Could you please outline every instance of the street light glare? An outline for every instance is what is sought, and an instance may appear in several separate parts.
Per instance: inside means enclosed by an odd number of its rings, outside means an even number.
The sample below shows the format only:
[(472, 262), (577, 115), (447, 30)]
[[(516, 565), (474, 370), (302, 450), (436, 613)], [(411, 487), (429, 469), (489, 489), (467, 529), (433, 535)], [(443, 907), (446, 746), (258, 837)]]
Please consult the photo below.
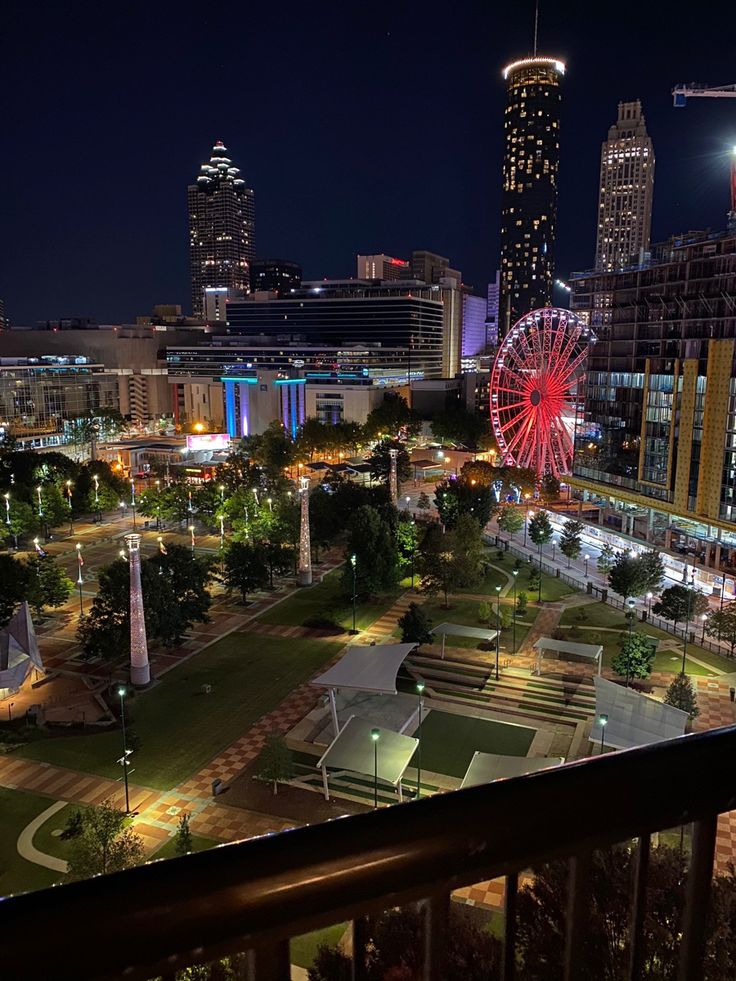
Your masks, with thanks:
[(120, 687), (122, 688), (119, 688), (118, 693), (121, 698), (125, 696), (126, 693), (124, 688)]
[(374, 728), (372, 729), (371, 730), (371, 737), (373, 741), (378, 741), (378, 740), (380, 736), (380, 731), (378, 728)]

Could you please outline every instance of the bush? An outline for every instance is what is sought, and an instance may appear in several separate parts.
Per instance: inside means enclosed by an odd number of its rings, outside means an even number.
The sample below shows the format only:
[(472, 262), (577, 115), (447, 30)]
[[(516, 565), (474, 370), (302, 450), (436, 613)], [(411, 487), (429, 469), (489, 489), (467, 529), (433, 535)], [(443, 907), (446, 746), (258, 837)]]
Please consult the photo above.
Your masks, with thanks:
[(432, 643), (434, 639), (432, 632), (432, 622), (423, 607), (412, 601), (405, 613), (398, 619), (398, 625), (401, 630), (402, 643), (416, 643), (420, 645), (426, 643)]
[(491, 616), (491, 607), (489, 603), (485, 601), (481, 601), (478, 606), (478, 621), (488, 624)]
[(70, 840), (79, 837), (83, 830), (83, 819), (81, 811), (76, 810), (71, 813), (68, 819), (65, 826), (60, 835), (61, 840)]
[(664, 703), (682, 710), (688, 713), (690, 719), (695, 718), (699, 713), (694, 686), (690, 678), (685, 674), (680, 673), (673, 680), (669, 686), (664, 697)]
[(528, 597), (527, 592), (523, 591), (518, 594), (517, 599), (517, 610), (520, 614), (524, 614), (526, 610), (528, 602)]
[(576, 615), (576, 619), (581, 623), (584, 623), (588, 621), (589, 617), (585, 607), (580, 607)]
[(555, 627), (552, 632), (552, 638), (558, 640), (565, 640), (567, 637), (567, 632), (563, 629), (559, 627)]
[(499, 550), (496, 554), (497, 561), (499, 562), (503, 562), (505, 558), (505, 553), (503, 550)]

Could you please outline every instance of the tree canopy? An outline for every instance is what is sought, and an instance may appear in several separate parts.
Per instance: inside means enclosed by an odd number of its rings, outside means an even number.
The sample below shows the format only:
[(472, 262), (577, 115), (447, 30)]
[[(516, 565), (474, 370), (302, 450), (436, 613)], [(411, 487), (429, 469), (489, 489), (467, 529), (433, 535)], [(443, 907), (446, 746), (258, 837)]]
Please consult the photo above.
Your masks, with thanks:
[(388, 520), (375, 508), (368, 505), (362, 505), (357, 509), (349, 523), (345, 562), (342, 580), (346, 593), (352, 594), (353, 584), (353, 569), (351, 557), (355, 555), (355, 574), (356, 594), (361, 597), (376, 595), (389, 591), (396, 586), (398, 579), (398, 563), (396, 545), (393, 530)]

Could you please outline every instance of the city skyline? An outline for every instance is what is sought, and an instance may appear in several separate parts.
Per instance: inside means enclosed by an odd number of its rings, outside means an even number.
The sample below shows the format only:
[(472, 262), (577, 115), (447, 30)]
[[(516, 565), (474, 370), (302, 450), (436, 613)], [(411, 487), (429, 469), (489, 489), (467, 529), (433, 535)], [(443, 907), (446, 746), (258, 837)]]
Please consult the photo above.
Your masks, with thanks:
[[(25, 181), (18, 181), (14, 162), (5, 160), (4, 186), (15, 188), (7, 213), (0, 290), (12, 323), (23, 324), (60, 316), (92, 316), (104, 322), (128, 321), (158, 302), (188, 303), (185, 189), (207, 146), (222, 138), (259, 197), (259, 254), (285, 256), (303, 264), (306, 278), (352, 275), (356, 254), (386, 250), (401, 257), (418, 245), (448, 256), (480, 294), (495, 274), (499, 247), (504, 64), (529, 52), (533, 11), (519, 11), (503, 33), (494, 30), (495, 11), (471, 12), (456, 24), (459, 55), (446, 62), (433, 17), (440, 7), (429, 3), (421, 20), (400, 7), (372, 20), (350, 12), (336, 28), (329, 3), (300, 31), (278, 30), (278, 45), (248, 45), (248, 81), (241, 74), (244, 41), (223, 36), (208, 74), (190, 70), (204, 37), (211, 38), (218, 25), (206, 21), (194, 30), (182, 19), (168, 19), (164, 7), (148, 14), (142, 27), (133, 13), (112, 18), (103, 58), (95, 18), (84, 18), (84, 4), (70, 21), (51, 11), (40, 20), (16, 3), (10, 7), (7, 35), (33, 33), (33, 49), (9, 45), (6, 72), (27, 79), (23, 106), (11, 103), (5, 126), (28, 160)], [(562, 126), (556, 275), (593, 266), (600, 145), (618, 101), (641, 97), (658, 154), (653, 240), (686, 227), (722, 227), (728, 204), (726, 152), (736, 131), (731, 105), (708, 101), (675, 113), (669, 92), (677, 81), (698, 77), (715, 84), (729, 80), (731, 67), (718, 42), (718, 15), (699, 25), (697, 46), (682, 21), (672, 21), (666, 54), (655, 47), (665, 4), (640, 12), (637, 34), (627, 36), (626, 76), (620, 72), (620, 51), (590, 45), (605, 16), (576, 2), (540, 12), (540, 50), (553, 51), (568, 63)], [(418, 169), (414, 125), (407, 127), (407, 100), (394, 97), (416, 83), (434, 94), (416, 110), (452, 119), (470, 153), (434, 135)], [(165, 39), (177, 52), (177, 66), (168, 72), (151, 72), (149, 44)], [(274, 37), (271, 13), (253, 13), (249, 36)], [(255, 84), (260, 108), (255, 122), (242, 108), (244, 91)], [(89, 168), (91, 148), (105, 166)], [(88, 73), (70, 70), (84, 56)], [(439, 57), (447, 71), (437, 86)], [(437, 185), (453, 192), (432, 198)]]

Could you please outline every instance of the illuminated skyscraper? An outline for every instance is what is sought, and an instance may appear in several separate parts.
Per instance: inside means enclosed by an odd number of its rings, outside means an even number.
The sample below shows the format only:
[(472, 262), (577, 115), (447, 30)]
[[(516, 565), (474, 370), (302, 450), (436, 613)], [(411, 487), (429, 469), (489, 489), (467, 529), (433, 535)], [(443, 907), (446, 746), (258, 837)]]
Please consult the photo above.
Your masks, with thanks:
[(507, 86), (507, 103), (505, 111), (501, 243), (501, 266), (499, 328), (502, 335), (521, 316), (531, 310), (550, 303), (553, 283), (561, 95), (561, 81), (566, 68), (562, 60), (546, 57), (531, 57), (508, 64), (503, 73)]
[(596, 258), (596, 269), (602, 271), (616, 270), (644, 259), (643, 253), (649, 249), (651, 224), (655, 160), (652, 142), (648, 135), (640, 100), (618, 104), (618, 121), (609, 129), (608, 138), (602, 145), (600, 174)]
[(195, 316), (204, 315), (204, 291), (208, 286), (247, 292), (250, 281), (250, 263), (255, 258), (254, 217), (254, 191), (248, 188), (229, 158), (224, 144), (218, 141), (213, 148), (210, 161), (202, 165), (196, 183), (188, 187), (188, 199), (192, 293), (192, 309)]

